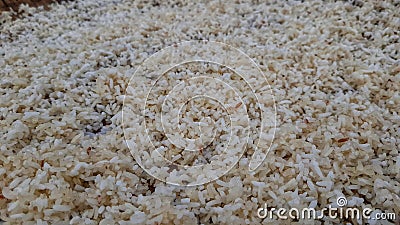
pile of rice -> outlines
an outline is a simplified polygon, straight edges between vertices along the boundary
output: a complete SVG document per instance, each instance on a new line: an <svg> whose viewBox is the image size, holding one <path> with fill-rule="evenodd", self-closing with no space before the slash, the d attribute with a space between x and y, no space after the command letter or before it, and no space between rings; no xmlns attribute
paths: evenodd
<svg viewBox="0 0 400 225"><path fill-rule="evenodd" d="M372 208L374 212L392 212L400 214L400 21L400 1L393 1L305 2L295 1L262 3L209 1L205 2L177 1L166 3L155 1L145 2L122 0L80 0L52 5L49 11L21 6L18 19L12 19L12 13L2 12L0 19L0 166L0 219L10 224L250 224L270 223L317 224L349 223L394 224L400 221L354 220L343 221L327 218L316 221L290 221L262 219L257 216L257 209L265 204L272 208L324 208L335 205L337 197L346 196L349 207ZM265 75L274 93L276 108L276 134L266 161L254 172L248 170L251 153L246 153L230 171L216 181L193 187L169 185L150 176L136 163L124 138L122 111L125 91L133 74L148 57L165 47L185 41L200 39L223 42L243 51L257 63Z"/></svg>

